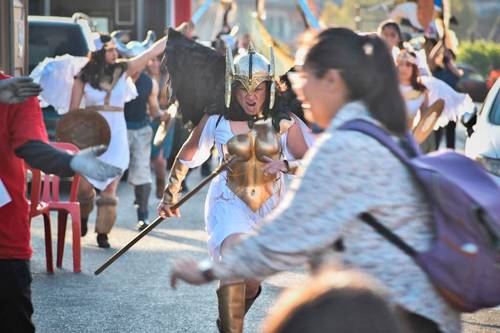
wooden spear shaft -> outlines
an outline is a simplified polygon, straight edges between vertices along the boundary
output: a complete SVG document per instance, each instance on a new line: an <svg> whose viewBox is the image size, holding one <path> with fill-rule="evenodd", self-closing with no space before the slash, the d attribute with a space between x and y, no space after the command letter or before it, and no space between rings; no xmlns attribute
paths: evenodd
<svg viewBox="0 0 500 333"><path fill-rule="evenodd" d="M160 215L150 224L121 249L112 256L102 265L93 273L98 276L101 273L115 261L126 252L135 244L141 239L145 236L164 220ZM171 207L171 210L174 210L180 207L214 178L229 167L236 159L236 157L232 157L229 161L223 163L217 168L213 171L211 175L202 180L198 185L186 194L176 203Z"/></svg>

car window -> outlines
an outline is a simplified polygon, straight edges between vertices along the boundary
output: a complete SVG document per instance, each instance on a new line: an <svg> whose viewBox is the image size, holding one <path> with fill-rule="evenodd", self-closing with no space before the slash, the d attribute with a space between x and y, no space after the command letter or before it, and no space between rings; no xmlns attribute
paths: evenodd
<svg viewBox="0 0 500 333"><path fill-rule="evenodd" d="M498 90L497 94L493 103L489 114L489 121L494 124L496 125L500 125L500 90Z"/></svg>
<svg viewBox="0 0 500 333"><path fill-rule="evenodd" d="M485 80L481 74L473 72L468 72L470 73L466 74L466 77L469 79L477 81L484 82Z"/></svg>
<svg viewBox="0 0 500 333"><path fill-rule="evenodd" d="M75 56L86 56L88 52L88 46L82 31L80 27L76 24L49 24L45 23L39 24L32 22L29 26L29 71L31 72L36 65L46 57L53 57L68 54Z"/></svg>

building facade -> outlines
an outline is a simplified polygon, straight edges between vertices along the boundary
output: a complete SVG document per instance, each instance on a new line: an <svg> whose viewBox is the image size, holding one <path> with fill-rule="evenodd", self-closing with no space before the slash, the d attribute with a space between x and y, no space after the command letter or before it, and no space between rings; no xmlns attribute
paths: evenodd
<svg viewBox="0 0 500 333"><path fill-rule="evenodd" d="M131 39L142 39L148 30L153 30L160 36L166 27L173 24L172 10L176 5L190 5L189 0L74 0L70 1L64 0L29 0L29 15L59 16L70 17L75 13L80 12L86 14L91 18L91 25L94 25L97 31L104 32L110 32L116 30L126 30L130 32Z"/></svg>
<svg viewBox="0 0 500 333"><path fill-rule="evenodd" d="M29 0L29 15L60 16L71 17L74 13L81 12L91 17L92 23L98 31L109 32L120 29L129 31L132 39L142 39L148 30L153 30L160 36L166 27L178 24L176 14L182 11L182 17L188 16L201 6L204 0L71 0ZM265 25L274 37L281 41L288 43L293 42L304 29L304 23L297 9L295 1L283 0L265 0L266 16ZM214 1L210 9L198 24L196 32L200 39L210 40L219 32L222 26L221 7L218 1ZM232 13L231 21L238 24L243 32L248 31L246 23L251 12L255 11L256 0L234 0L236 10ZM324 0L314 1L320 9Z"/></svg>
<svg viewBox="0 0 500 333"><path fill-rule="evenodd" d="M28 63L28 39L27 10L28 3L27 0L2 0L0 3L0 71L13 75L27 75Z"/></svg>

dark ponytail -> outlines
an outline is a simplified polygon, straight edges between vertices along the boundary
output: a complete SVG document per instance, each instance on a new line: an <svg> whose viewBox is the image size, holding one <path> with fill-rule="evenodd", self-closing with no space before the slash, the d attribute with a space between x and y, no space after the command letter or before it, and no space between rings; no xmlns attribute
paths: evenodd
<svg viewBox="0 0 500 333"><path fill-rule="evenodd" d="M399 82L393 59L386 46L380 38L373 35L361 36L346 28L330 28L320 33L317 37L316 42L308 52L305 62L305 67L311 68L317 77L321 77L330 69L338 69L349 91L349 99L363 101L372 115L376 119L388 130L394 134L400 136L405 134L407 129L406 106L399 89Z"/></svg>

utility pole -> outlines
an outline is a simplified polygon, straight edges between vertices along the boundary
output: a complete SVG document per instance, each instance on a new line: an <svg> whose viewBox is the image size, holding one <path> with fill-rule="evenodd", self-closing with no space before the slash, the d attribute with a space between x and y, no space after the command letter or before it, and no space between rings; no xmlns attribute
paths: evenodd
<svg viewBox="0 0 500 333"><path fill-rule="evenodd" d="M361 5L358 3L356 3L355 6L355 15L354 19L355 23L355 27L356 31L361 31L361 23L362 19L361 14Z"/></svg>
<svg viewBox="0 0 500 333"><path fill-rule="evenodd" d="M43 9L44 16L50 16L51 14L51 0L45 0L43 1L44 7L44 11Z"/></svg>

